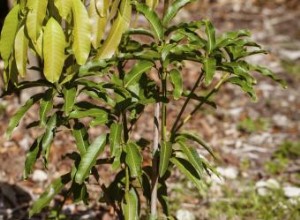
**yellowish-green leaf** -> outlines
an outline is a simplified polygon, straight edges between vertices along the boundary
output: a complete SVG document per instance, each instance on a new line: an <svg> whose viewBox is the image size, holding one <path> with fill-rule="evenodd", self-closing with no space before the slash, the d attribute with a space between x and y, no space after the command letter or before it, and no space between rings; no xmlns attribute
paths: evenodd
<svg viewBox="0 0 300 220"><path fill-rule="evenodd" d="M125 0L121 2L120 10L116 19L113 24L109 34L107 38L102 46L98 52L96 56L96 59L106 59L111 58L116 51L120 43L123 33L128 29L130 21L131 15L131 8L132 8L129 0Z"/></svg>
<svg viewBox="0 0 300 220"><path fill-rule="evenodd" d="M63 67L65 58L65 54L64 53L66 45L65 36L61 26L59 24L54 18L50 18L46 26L43 38L43 43L44 65L44 72L45 76L48 81L53 83L58 81L62 72Z"/></svg>
<svg viewBox="0 0 300 220"><path fill-rule="evenodd" d="M103 37L104 34L107 21L107 13L109 4L108 4L107 0L91 0L90 2L89 11L89 15L91 22L91 39L93 47L96 49L100 46L100 42Z"/></svg>
<svg viewBox="0 0 300 220"><path fill-rule="evenodd" d="M26 22L26 29L28 33L28 35L34 44L35 44L37 40L41 30L44 19L46 15L48 0L28 0L26 5L29 10L27 15Z"/></svg>
<svg viewBox="0 0 300 220"><path fill-rule="evenodd" d="M28 47L28 39L26 38L24 30L25 30L24 26L22 26L19 30L16 36L15 41L14 50L17 68L20 76L23 77L25 77L26 73L27 55Z"/></svg>
<svg viewBox="0 0 300 220"><path fill-rule="evenodd" d="M54 4L58 11L60 15L63 19L66 19L70 13L72 8L72 0L55 0Z"/></svg>
<svg viewBox="0 0 300 220"><path fill-rule="evenodd" d="M159 0L146 0L146 5L153 10L155 9L159 2Z"/></svg>
<svg viewBox="0 0 300 220"><path fill-rule="evenodd" d="M91 25L89 21L89 18L88 13L84 5L81 0L73 0L72 7L72 11L74 19L73 39L73 43L72 47L76 60L76 62L80 65L81 65L85 64L88 58L90 52L91 46Z"/></svg>
<svg viewBox="0 0 300 220"><path fill-rule="evenodd" d="M4 22L4 24L1 33L0 48L0 52L1 56L4 61L8 61L13 49L14 42L18 27L18 22L19 24L18 17L19 10L20 8L18 4L9 12Z"/></svg>

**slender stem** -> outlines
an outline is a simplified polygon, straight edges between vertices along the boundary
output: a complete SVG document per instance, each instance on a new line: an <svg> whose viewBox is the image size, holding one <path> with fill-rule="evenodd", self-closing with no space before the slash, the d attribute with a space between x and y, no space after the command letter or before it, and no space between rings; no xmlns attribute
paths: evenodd
<svg viewBox="0 0 300 220"><path fill-rule="evenodd" d="M189 121L192 117L202 106L211 96L213 94L218 91L218 90L220 87L227 79L230 74L228 73L226 73L216 85L204 98L194 109L182 122L174 129L174 133L175 133L185 124Z"/></svg>
<svg viewBox="0 0 300 220"><path fill-rule="evenodd" d="M184 103L178 115L177 116L175 121L172 127L171 132L171 142L174 137L176 128L186 108L188 104L192 97L192 96L196 89L199 85L199 84L203 78L204 73L202 71L198 78L192 89Z"/></svg>
<svg viewBox="0 0 300 220"><path fill-rule="evenodd" d="M153 140L152 167L153 173L152 178L152 182L151 201L151 219L156 219L157 217L157 199L158 179L158 157L157 152L158 154L159 138L159 126L160 108L160 104L158 103L155 104L154 117L154 123Z"/></svg>

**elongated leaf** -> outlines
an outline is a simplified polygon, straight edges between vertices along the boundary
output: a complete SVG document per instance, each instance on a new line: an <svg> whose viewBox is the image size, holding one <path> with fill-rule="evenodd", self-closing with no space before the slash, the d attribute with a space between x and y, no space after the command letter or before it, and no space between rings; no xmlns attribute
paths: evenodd
<svg viewBox="0 0 300 220"><path fill-rule="evenodd" d="M18 28L18 22L19 24L18 16L20 8L19 4L16 4L8 14L4 22L1 33L0 44L0 52L2 59L6 62L7 62L12 52L15 38Z"/></svg>
<svg viewBox="0 0 300 220"><path fill-rule="evenodd" d="M164 29L160 19L156 13L150 8L146 5L144 4L136 3L136 10L144 15L145 17L149 22L154 32L157 39L160 40L163 38L164 33Z"/></svg>
<svg viewBox="0 0 300 220"><path fill-rule="evenodd" d="M66 87L65 86L63 90L64 98L64 104L63 109L66 116L70 115L69 114L73 109L73 108L75 101L77 90L77 88L75 87L70 87L72 88Z"/></svg>
<svg viewBox="0 0 300 220"><path fill-rule="evenodd" d="M64 65L65 57L64 51L65 51L66 44L64 32L63 32L62 28L54 18L50 18L46 25L43 37L43 42L44 64L44 74L47 80L52 83L56 82L59 80Z"/></svg>
<svg viewBox="0 0 300 220"><path fill-rule="evenodd" d="M180 172L183 174L192 182L193 182L195 186L196 186L199 191L202 191L203 189L203 185L202 183L199 175L192 165L187 160L180 158L176 158L174 157L169 160L180 170Z"/></svg>
<svg viewBox="0 0 300 220"><path fill-rule="evenodd" d="M257 99L256 93L253 87L253 85L249 84L246 80L240 77L236 76L237 77L231 77L226 81L229 82L238 86L246 93L250 96L253 101L256 101Z"/></svg>
<svg viewBox="0 0 300 220"><path fill-rule="evenodd" d="M178 141L178 145L179 144L182 151L187 158L188 160L193 166L197 171L200 177L204 174L203 173L204 168L202 160L197 152L195 148L190 147L185 144L184 141Z"/></svg>
<svg viewBox="0 0 300 220"><path fill-rule="evenodd" d="M107 136L106 134L102 134L94 140L94 141L88 148L86 152L81 159L81 160L78 166L78 170L75 176L75 182L79 184L82 184L89 174L90 171L93 166L95 165L97 157L103 152L106 144L106 140Z"/></svg>
<svg viewBox="0 0 300 220"><path fill-rule="evenodd" d="M287 88L287 84L286 81L285 81L281 79L276 76L275 75L270 69L260 66L256 65L251 65L250 68L252 71L256 71L260 73L264 76L266 76L279 83L283 88Z"/></svg>
<svg viewBox="0 0 300 220"><path fill-rule="evenodd" d="M155 9L159 2L159 0L146 0L146 5L153 10Z"/></svg>
<svg viewBox="0 0 300 220"><path fill-rule="evenodd" d="M122 138L122 125L117 123L113 123L110 128L110 132L109 139L111 155L113 157L115 157L117 152L119 151Z"/></svg>
<svg viewBox="0 0 300 220"><path fill-rule="evenodd" d="M89 135L88 137L87 129L82 123L78 122L76 122L73 128L72 133L75 139L76 143L76 145L79 151L81 156L83 156L86 152L89 146L89 140L88 142Z"/></svg>
<svg viewBox="0 0 300 220"><path fill-rule="evenodd" d="M187 4L192 2L196 0L177 0L173 2L172 3L167 10L165 15L163 19L163 24L166 28L170 22L177 14L179 10Z"/></svg>
<svg viewBox="0 0 300 220"><path fill-rule="evenodd" d="M91 25L89 21L89 18L88 13L84 5L81 0L73 0L72 7L72 11L74 20L73 39L72 49L73 49L76 60L76 62L80 65L81 65L85 64L88 58L90 52L91 46Z"/></svg>
<svg viewBox="0 0 300 220"><path fill-rule="evenodd" d="M43 138L41 144L42 151L41 154L43 155L45 164L47 165L48 158L49 154L50 147L54 137L55 129L57 126L57 115L55 114L51 116L47 122L45 134L44 133Z"/></svg>
<svg viewBox="0 0 300 220"><path fill-rule="evenodd" d="M182 137L188 139L197 143L203 147L204 147L204 149L208 151L214 158L216 158L211 149L200 137L195 134L189 133L188 133L182 132L184 133L179 133L176 138L177 141L177 137L179 140L181 136Z"/></svg>
<svg viewBox="0 0 300 220"><path fill-rule="evenodd" d="M100 42L105 32L105 29L108 18L108 13L109 2L106 0L92 0L90 1L89 12L89 16L92 24L91 27L91 36L92 40L91 41L94 48L96 49L100 46Z"/></svg>
<svg viewBox="0 0 300 220"><path fill-rule="evenodd" d="M6 133L6 135L9 139L10 137L12 132L15 127L17 127L20 121L27 111L31 108L33 104L40 100L43 96L43 94L38 94L33 96L22 106L22 107L18 109L18 110L12 118L10 119Z"/></svg>
<svg viewBox="0 0 300 220"><path fill-rule="evenodd" d="M137 177L140 179L142 172L142 157L140 153L139 146L134 143L128 143L126 146L126 156L125 161L128 166L130 170L130 175L132 178L136 178Z"/></svg>
<svg viewBox="0 0 300 220"><path fill-rule="evenodd" d="M170 73L171 82L172 82L174 88L173 91L173 95L175 100L178 100L181 96L183 92L183 82L181 74L177 69L172 69Z"/></svg>
<svg viewBox="0 0 300 220"><path fill-rule="evenodd" d="M106 117L107 119L107 112L101 109L95 108L90 108L92 109L84 110L79 110L77 109L71 112L69 115L70 118L76 118L78 119L86 117L101 117L99 118Z"/></svg>
<svg viewBox="0 0 300 220"><path fill-rule="evenodd" d="M55 0L54 3L54 4L58 11L60 15L63 19L67 19L68 15L71 13L72 5L72 0Z"/></svg>
<svg viewBox="0 0 300 220"><path fill-rule="evenodd" d="M54 196L58 194L64 187L67 183L71 181L71 177L70 173L68 173L57 179L52 182L52 183L46 190L39 198L39 199L34 202L31 209L30 210L29 215L30 219L33 215L41 212L43 208L44 208L49 205L49 203L53 200Z"/></svg>
<svg viewBox="0 0 300 220"><path fill-rule="evenodd" d="M26 5L29 10L26 19L26 28L28 35L34 44L35 44L37 40L40 33L43 22L46 15L46 11L48 2L48 0L28 0Z"/></svg>
<svg viewBox="0 0 300 220"><path fill-rule="evenodd" d="M99 60L100 59L107 59L112 57L116 51L120 43L123 33L128 29L131 17L131 4L129 0L123 0L121 4L121 7L116 19L113 24L110 31L108 36L104 43L100 48L95 58L95 59Z"/></svg>
<svg viewBox="0 0 300 220"><path fill-rule="evenodd" d="M38 157L40 150L40 144L42 136L38 138L37 138L30 148L28 152L26 153L25 168L24 166L23 176L24 180L25 178L26 180L31 173L34 165Z"/></svg>
<svg viewBox="0 0 300 220"><path fill-rule="evenodd" d="M169 166L169 161L171 157L172 153L172 144L169 142L162 142L161 148L160 150L160 154L159 171L159 176L162 177L163 177L167 170Z"/></svg>
<svg viewBox="0 0 300 220"><path fill-rule="evenodd" d="M124 214L125 220L137 220L139 219L138 212L138 197L134 189L132 188L131 187L130 191L125 192L125 198L122 203L122 209Z"/></svg>
<svg viewBox="0 0 300 220"><path fill-rule="evenodd" d="M45 126L46 124L47 115L49 112L53 107L53 89L51 88L45 92L45 96L43 98L40 103L40 109L39 113L40 119L40 125Z"/></svg>
<svg viewBox="0 0 300 220"><path fill-rule="evenodd" d="M210 84L213 78L216 71L216 60L214 58L208 57L209 58L204 58L203 61L203 67L205 74L205 84L208 85Z"/></svg>
<svg viewBox="0 0 300 220"><path fill-rule="evenodd" d="M214 26L212 24L209 20L205 20L204 22L205 26L205 30L207 37L207 46L206 48L209 55L214 49L216 44L216 39Z"/></svg>
<svg viewBox="0 0 300 220"><path fill-rule="evenodd" d="M25 77L26 73L27 56L28 46L28 42L29 42L25 35L24 30L24 26L22 26L19 30L17 34L15 39L14 50L17 68L19 73L21 77Z"/></svg>
<svg viewBox="0 0 300 220"><path fill-rule="evenodd" d="M143 60L136 63L136 64L131 70L130 72L125 75L124 82L124 87L128 87L132 85L137 83L139 80L142 74L146 72L151 69L152 66L153 68L154 63L149 61Z"/></svg>

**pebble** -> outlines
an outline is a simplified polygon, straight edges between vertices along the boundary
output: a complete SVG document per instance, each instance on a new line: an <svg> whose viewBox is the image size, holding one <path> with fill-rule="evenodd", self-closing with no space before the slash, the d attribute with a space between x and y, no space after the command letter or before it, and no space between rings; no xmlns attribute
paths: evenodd
<svg viewBox="0 0 300 220"><path fill-rule="evenodd" d="M263 180L256 182L255 187L257 191L257 193L261 196L265 196L269 194L272 190L280 189L280 185L277 180L273 179L269 179L265 181Z"/></svg>
<svg viewBox="0 0 300 220"><path fill-rule="evenodd" d="M217 170L220 174L222 176L225 178L230 179L236 179L238 175L238 169L235 167L231 166L229 167L218 167Z"/></svg>
<svg viewBox="0 0 300 220"><path fill-rule="evenodd" d="M300 188L298 187L291 186L287 186L283 188L284 194L286 197L291 198L300 197Z"/></svg>
<svg viewBox="0 0 300 220"><path fill-rule="evenodd" d="M194 215L191 211L184 209L179 209L176 213L176 218L179 220L194 220L196 219Z"/></svg>
<svg viewBox="0 0 300 220"><path fill-rule="evenodd" d="M35 182L43 182L47 180L48 179L48 175L42 170L35 170L32 175L32 180Z"/></svg>

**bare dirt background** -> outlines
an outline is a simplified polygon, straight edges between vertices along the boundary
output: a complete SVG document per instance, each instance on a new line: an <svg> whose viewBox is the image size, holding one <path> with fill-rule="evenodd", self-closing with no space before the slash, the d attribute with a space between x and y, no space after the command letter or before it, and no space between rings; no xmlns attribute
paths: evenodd
<svg viewBox="0 0 300 220"><path fill-rule="evenodd" d="M232 215L226 214L227 208L214 215L209 212L216 203L228 199L228 189L232 194L229 199L240 198L242 190L253 185L255 193L261 194L262 189L276 187L282 189L287 202L291 198L300 198L300 129L300 0L276 0L272 1L256 0L204 0L190 5L180 12L177 22L185 20L210 18L216 26L218 34L224 31L240 29L249 29L253 34L253 38L271 53L265 56L251 56L251 61L268 67L288 82L289 88L285 90L267 79L260 80L257 85L258 103L252 103L247 96L233 86L225 86L215 98L219 106L216 112L212 109L206 109L198 114L186 128L197 132L207 140L221 159L216 165L224 180L213 180L207 194L199 196L179 174L175 173L170 182L170 201L174 203L172 209L177 218L184 219L278 219L279 214L274 211L274 215L269 218L257 217L255 213L247 217L238 213ZM71 165L70 161L60 160L62 156L74 149L74 142L67 132L60 132L56 138L52 148L51 159L48 170L44 170L41 162L36 165L37 170L28 181L22 181L22 175L26 153L39 131L26 129L26 126L36 118L38 108L35 106L16 129L11 140L6 139L4 135L9 119L20 105L26 101L30 94L22 93L20 97L12 96L0 99L0 219L26 219L26 211L32 200L36 198L52 180L68 170ZM96 202L99 190L96 185L91 184L89 189L93 196L88 209L81 204L75 205L68 200L63 210L70 219L113 219L110 208ZM287 156L283 161L275 155L281 149L283 144L288 142L296 149L292 157ZM142 125L135 128L139 135L151 135L152 127L146 115ZM187 63L186 81L185 85L190 86L197 71L196 67L191 64ZM174 112L178 111L175 106L170 105L170 121ZM49 212L45 212L33 219L45 219ZM102 175L109 176L111 171L103 167ZM291 215L285 215L285 219L297 219ZM295 211L300 213L299 204ZM147 113L151 114L152 110L147 108ZM269 187L270 179L273 185Z"/></svg>

